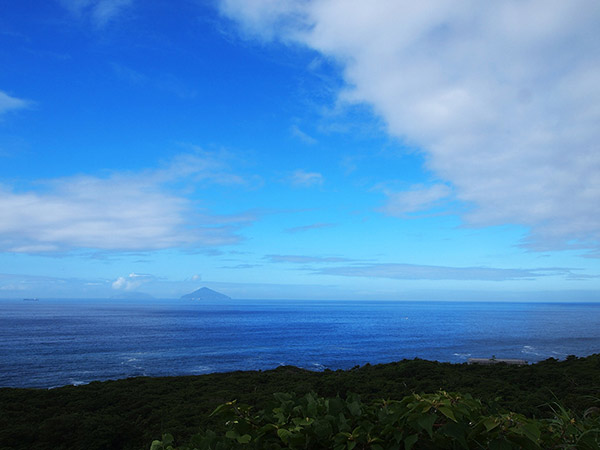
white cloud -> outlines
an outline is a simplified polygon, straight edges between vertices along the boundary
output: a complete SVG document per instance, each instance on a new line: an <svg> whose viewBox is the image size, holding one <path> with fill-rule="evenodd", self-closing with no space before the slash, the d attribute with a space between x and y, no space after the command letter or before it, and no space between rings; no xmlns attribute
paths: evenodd
<svg viewBox="0 0 600 450"><path fill-rule="evenodd" d="M133 0L60 0L61 4L73 14L79 17L83 17L88 16L96 26L103 27L122 13L122 12L133 4Z"/></svg>
<svg viewBox="0 0 600 450"><path fill-rule="evenodd" d="M303 170L297 170L288 178L292 185L299 187L310 187L323 184L324 179L321 173L315 172L307 172Z"/></svg>
<svg viewBox="0 0 600 450"><path fill-rule="evenodd" d="M594 249L600 248L600 73L600 3L594 0L538 0L481 2L473 0L458 3L436 0L415 2L343 0L319 0L275 2L271 0L223 0L222 12L239 23L244 31L264 39L276 38L305 45L340 63L347 86L339 97L348 102L366 102L386 120L390 133L420 147L426 154L427 168L452 185L456 198L471 205L465 221L476 226L510 223L526 225L531 229L526 245L539 250L575 247Z"/></svg>
<svg viewBox="0 0 600 450"><path fill-rule="evenodd" d="M380 210L389 215L403 217L410 213L428 210L432 208L441 201L448 198L451 194L451 190L448 186L441 184L436 184L428 187L418 186L413 186L410 190L406 191L395 192L384 190L388 198L388 203Z"/></svg>
<svg viewBox="0 0 600 450"><path fill-rule="evenodd" d="M0 91L0 118L4 114L10 111L26 108L30 106L30 102L26 100L20 99L9 95L2 91Z"/></svg>
<svg viewBox="0 0 600 450"><path fill-rule="evenodd" d="M244 32L250 36L254 35L266 40L270 40L276 38L287 38L291 35L296 35L299 23L305 18L305 3L294 0L221 0L220 5L221 10L226 16L238 20Z"/></svg>
<svg viewBox="0 0 600 450"><path fill-rule="evenodd" d="M0 186L0 251L33 253L58 252L81 248L123 251L164 249L177 247L190 248L231 244L240 240L235 232L239 226L255 219L253 215L219 216L196 210L192 201L180 193L180 189L170 188L171 184L191 186L200 182L229 182L229 176L217 161L192 155L186 155L175 159L173 163L162 169L137 173L115 173L107 177L81 176L61 178L39 183L39 188L22 191Z"/></svg>
<svg viewBox="0 0 600 450"><path fill-rule="evenodd" d="M116 279L111 285L113 289L118 290L132 291L135 290L145 283L151 282L157 279L151 275L131 273L126 277L121 276Z"/></svg>

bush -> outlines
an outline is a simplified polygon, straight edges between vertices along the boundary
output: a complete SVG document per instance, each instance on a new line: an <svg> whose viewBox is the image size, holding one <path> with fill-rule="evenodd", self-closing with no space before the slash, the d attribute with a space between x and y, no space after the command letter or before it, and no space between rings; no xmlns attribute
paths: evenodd
<svg viewBox="0 0 600 450"><path fill-rule="evenodd" d="M311 393L301 397L285 393L275 394L276 405L268 411L253 412L252 408L233 401L221 405L212 413L225 421L226 431L223 435L208 430L195 435L187 446L175 447L172 436L166 435L152 443L151 450L169 450L274 449L332 449L337 450L370 449L374 450L395 449L499 449L600 449L600 419L597 408L592 408L581 418L574 417L570 412L559 406L553 407L553 419L535 420L513 412L498 412L469 395L452 394L441 391L434 394L410 395L399 401L385 399L364 404L357 395L350 395L345 399L338 397L324 398Z"/></svg>

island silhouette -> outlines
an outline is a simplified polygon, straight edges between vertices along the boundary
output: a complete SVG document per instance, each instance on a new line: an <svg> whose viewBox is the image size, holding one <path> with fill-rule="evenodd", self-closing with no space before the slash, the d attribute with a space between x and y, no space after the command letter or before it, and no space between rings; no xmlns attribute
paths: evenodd
<svg viewBox="0 0 600 450"><path fill-rule="evenodd" d="M181 296L180 299L187 300L199 300L203 301L212 300L228 300L232 299L228 296L219 292L213 290L206 287L201 288L196 290L188 294Z"/></svg>

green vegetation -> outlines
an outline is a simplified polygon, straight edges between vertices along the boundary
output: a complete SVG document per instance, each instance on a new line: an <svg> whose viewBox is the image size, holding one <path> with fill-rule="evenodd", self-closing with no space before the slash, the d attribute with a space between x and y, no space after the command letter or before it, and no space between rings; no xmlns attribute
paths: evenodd
<svg viewBox="0 0 600 450"><path fill-rule="evenodd" d="M220 405L235 400L240 404L253 405L255 411L272 411L273 394L280 392L295 392L300 398L313 391L317 397L347 399L353 393L360 395L361 401L371 409L379 398L399 400L414 393L459 392L480 400L490 412L513 411L530 419L552 419L556 414L547 406L556 402L582 419L588 408L599 406L596 399L600 397L600 354L583 358L569 357L566 361L548 360L528 366L448 364L421 360L407 360L389 364L369 365L345 371L312 372L292 367L282 367L269 371L221 373L198 376L154 378L143 377L47 390L0 388L0 449L148 449L151 442L166 433L176 436L178 443L185 444L202 429L210 429L222 436L228 431L221 415L210 415Z"/></svg>
<svg viewBox="0 0 600 450"><path fill-rule="evenodd" d="M407 450L414 449L584 449L595 450L600 448L600 416L595 409L588 410L582 418L577 418L563 409L553 410L554 418L537 420L513 412L505 413L494 411L469 395L449 394L442 391L436 394L413 394L400 401L378 401L367 404L361 402L359 396L351 395L344 401L339 397L327 399L308 394L299 399L289 394L275 394L277 404L270 411L254 413L250 407L229 402L218 407L215 411L227 425L227 431L220 435L212 431L201 432L192 437L190 445L176 450L223 450L240 448L262 450L293 449L331 449L340 450L367 449L378 450L403 448ZM161 441L157 440L152 443L151 450L174 450L172 435L165 435Z"/></svg>

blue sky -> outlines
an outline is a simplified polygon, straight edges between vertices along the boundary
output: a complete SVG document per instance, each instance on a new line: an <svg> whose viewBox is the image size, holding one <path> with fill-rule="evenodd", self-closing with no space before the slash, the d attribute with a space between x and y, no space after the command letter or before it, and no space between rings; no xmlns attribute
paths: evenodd
<svg viewBox="0 0 600 450"><path fill-rule="evenodd" d="M43 297L105 298L141 292L172 299L204 285L238 298L600 301L600 29L600 4L591 0L537 0L460 3L334 0L229 0L215 1L61 0L38 2L24 0L0 6L0 298Z"/></svg>

